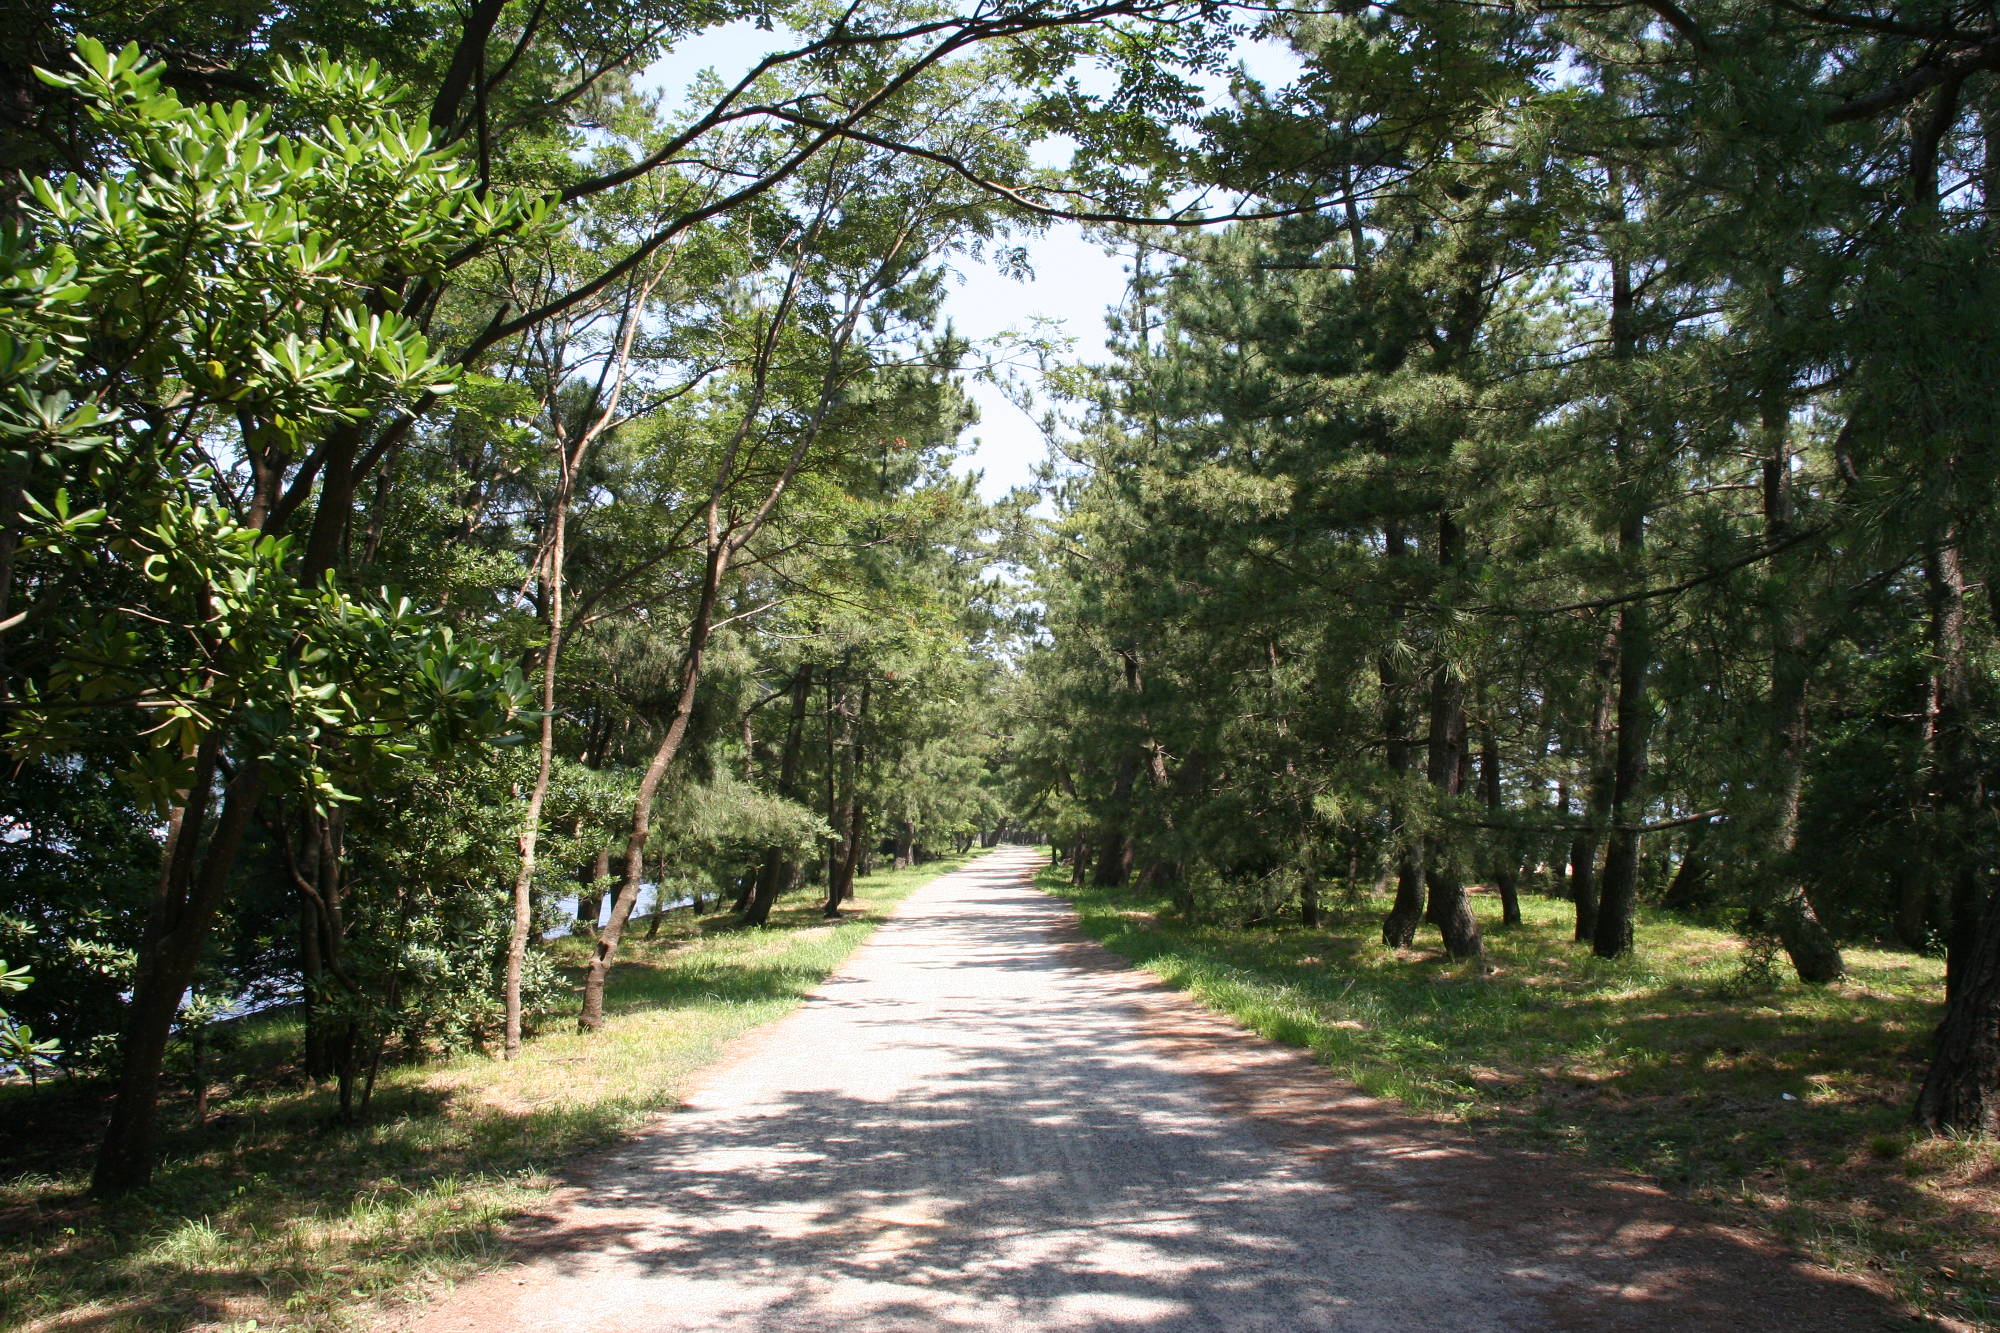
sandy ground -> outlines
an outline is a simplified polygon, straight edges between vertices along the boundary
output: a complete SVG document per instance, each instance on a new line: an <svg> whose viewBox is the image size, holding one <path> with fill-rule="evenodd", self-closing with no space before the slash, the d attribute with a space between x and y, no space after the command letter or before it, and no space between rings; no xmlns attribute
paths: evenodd
<svg viewBox="0 0 2000 1333"><path fill-rule="evenodd" d="M814 1330L1137 1330L1874 1329L1911 1326L1886 1299L1712 1223L1653 1188L1565 1159L1505 1152L1463 1133L1405 1117L1129 970L1078 934L1064 906L1028 886L1036 855L1004 848L921 889L803 1008L743 1044L681 1111L580 1171L549 1212L520 1233L522 1260L383 1326L427 1333Z"/></svg>

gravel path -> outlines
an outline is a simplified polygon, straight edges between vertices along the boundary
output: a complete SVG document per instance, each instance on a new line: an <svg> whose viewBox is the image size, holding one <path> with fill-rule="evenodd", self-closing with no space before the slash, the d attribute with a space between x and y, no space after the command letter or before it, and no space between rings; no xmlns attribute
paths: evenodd
<svg viewBox="0 0 2000 1333"><path fill-rule="evenodd" d="M801 1010L747 1042L680 1111L592 1165L524 1246L525 1261L470 1284L400 1326L430 1333L889 1330L1456 1330L1742 1327L1878 1328L1895 1325L1886 1303L1681 1213L1672 1201L1634 1182L1570 1179L1581 1169L1563 1160L1513 1158L1504 1170L1457 1135L1406 1119L1340 1086L1299 1058L1232 1029L1080 940L1064 906L1027 886L1037 856L1010 847L926 885Z"/></svg>

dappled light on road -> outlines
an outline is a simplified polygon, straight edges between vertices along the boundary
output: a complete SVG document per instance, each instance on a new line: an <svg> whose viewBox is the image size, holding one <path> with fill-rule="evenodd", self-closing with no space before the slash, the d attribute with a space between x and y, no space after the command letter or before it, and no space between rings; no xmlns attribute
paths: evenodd
<svg viewBox="0 0 2000 1333"><path fill-rule="evenodd" d="M1204 1067L1202 1015L1177 1029L1173 1012L1192 1008L1074 937L1065 906L1026 887L1033 854L1008 848L928 886L796 1014L748 1043L679 1113L590 1169L567 1205L529 1240L526 1264L482 1280L431 1312L422 1329L660 1330L961 1329L1525 1329L1551 1326L1550 1296L1618 1295L1542 1255L1481 1247L1481 1229L1393 1197L1396 1174L1439 1169L1463 1144L1380 1144L1350 1164L1271 1131L1253 1107L1231 1104L1226 1072ZM1617 1222L1629 1245L1674 1230L1636 1213Z"/></svg>

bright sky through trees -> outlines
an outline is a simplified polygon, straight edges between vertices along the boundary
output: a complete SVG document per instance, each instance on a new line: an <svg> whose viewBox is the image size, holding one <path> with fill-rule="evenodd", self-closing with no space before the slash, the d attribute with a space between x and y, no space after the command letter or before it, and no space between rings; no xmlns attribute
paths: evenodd
<svg viewBox="0 0 2000 1333"><path fill-rule="evenodd" d="M1098 361L1105 353L1106 313L1124 297L1128 264L1092 239L1081 224L1056 222L1038 234L1020 233L1009 242L1025 249L1033 276L1022 281L991 263L963 262L945 298L944 312L960 333L977 343L992 344L1010 334L1071 339L1070 361ZM991 382L975 379L966 385L981 415L970 433L959 470L982 472L981 497L991 501L1029 482L1032 468L1043 459L1047 446L1037 422ZM747 19L713 29L682 43L646 71L641 83L664 91L683 89L705 69L732 80L770 50L793 43L791 33L762 30ZM1295 54L1281 45L1262 41L1240 43L1238 56L1252 76L1273 84L1286 82L1300 67ZM1068 156L1067 145L1045 140L1036 155L1045 164L1060 165ZM1226 80L1206 79L1212 103L1227 100ZM1023 358L1016 372L1033 379L1032 359Z"/></svg>

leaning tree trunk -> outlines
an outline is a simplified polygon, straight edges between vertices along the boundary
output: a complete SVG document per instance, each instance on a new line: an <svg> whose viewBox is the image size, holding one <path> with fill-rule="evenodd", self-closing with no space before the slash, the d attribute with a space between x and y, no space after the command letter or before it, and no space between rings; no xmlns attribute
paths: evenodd
<svg viewBox="0 0 2000 1333"><path fill-rule="evenodd" d="M728 539L711 533L700 592L681 660L673 714L635 793L631 828L627 836L622 879L609 920L598 934L584 982L578 1029L590 1033L602 1027L605 983L639 894L654 802L662 782L678 757L689 727L721 586L727 573L733 548Z"/></svg>
<svg viewBox="0 0 2000 1333"><path fill-rule="evenodd" d="M169 819L160 877L151 895L120 1051L120 1064L108 1123L95 1162L90 1192L99 1196L121 1194L149 1183L154 1165L158 1097L171 1032L223 898L244 835L264 792L264 764L244 762L225 788L212 831L207 829L211 791L221 752L220 736L212 732L201 744L194 767L194 784Z"/></svg>
<svg viewBox="0 0 2000 1333"><path fill-rule="evenodd" d="M1708 905L1713 873L1706 856L1707 825L1695 826L1683 851L1681 860L1659 904L1664 910L1681 913L1692 913Z"/></svg>

